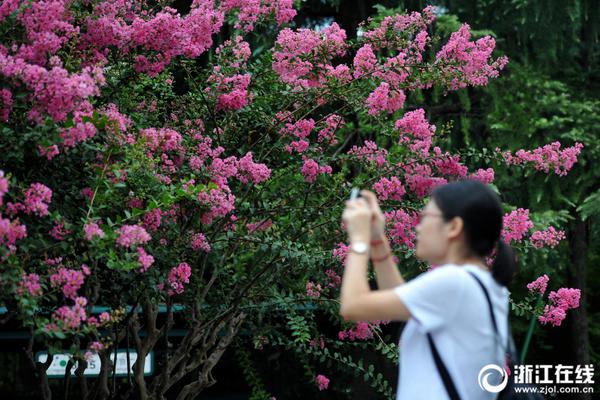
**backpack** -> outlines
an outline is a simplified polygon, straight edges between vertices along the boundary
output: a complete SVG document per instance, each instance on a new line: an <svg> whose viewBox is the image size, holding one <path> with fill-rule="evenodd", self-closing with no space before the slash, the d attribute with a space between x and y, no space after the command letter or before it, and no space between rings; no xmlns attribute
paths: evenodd
<svg viewBox="0 0 600 400"><path fill-rule="evenodd" d="M530 384L515 384L512 373L507 379L506 387L498 393L497 400L544 400L544 396L540 393L536 393L535 386ZM461 400L459 395L446 367L441 358L433 340L431 333L427 332L427 337L436 366L441 377L447 392L451 400ZM504 348L506 361L505 370L507 366L510 371L514 371L514 364L513 360L517 360L517 354L509 325L508 329L507 344ZM492 323L495 335L496 345L499 341L499 334L497 325L493 310L493 306L488 292L481 280L472 271L467 271L478 283L485 295L489 308ZM517 388L529 388L518 393L514 390Z"/></svg>

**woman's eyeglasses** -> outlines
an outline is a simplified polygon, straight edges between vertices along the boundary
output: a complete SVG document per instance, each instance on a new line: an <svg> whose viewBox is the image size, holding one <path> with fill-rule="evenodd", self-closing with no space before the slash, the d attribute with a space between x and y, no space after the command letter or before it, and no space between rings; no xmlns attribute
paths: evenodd
<svg viewBox="0 0 600 400"><path fill-rule="evenodd" d="M437 213L431 213L425 212L421 212L417 214L417 223L419 223L427 216L437 217L441 217L444 215Z"/></svg>

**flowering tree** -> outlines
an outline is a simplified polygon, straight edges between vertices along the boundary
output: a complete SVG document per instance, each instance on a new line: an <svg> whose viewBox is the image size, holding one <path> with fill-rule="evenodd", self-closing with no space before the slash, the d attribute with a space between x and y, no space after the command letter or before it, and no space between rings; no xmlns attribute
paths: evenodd
<svg viewBox="0 0 600 400"><path fill-rule="evenodd" d="M64 374L68 383L73 364L82 398L110 398L114 393L108 382L113 373L110 355L130 340L140 361L155 348L164 349L153 378L144 378L144 364L136 361L124 390L135 391L140 399L160 399L173 392L178 399L190 399L215 382L211 372L244 323L253 332L256 348L266 343L296 350L314 387L323 390L336 383L318 362L335 360L368 377L379 392L392 397L391 386L363 364L339 356L346 343L373 338L387 320L351 325L339 320L337 298L346 251L338 219L350 184L374 189L387 208L388 233L396 249L411 256L418 208L433 188L448 181L467 177L493 183L495 169L470 169L458 154L443 149L446 127L438 128L417 103L433 87L447 92L485 84L497 76L509 60L492 56L495 40L488 35L473 41L467 23L443 42L435 33L435 7L363 24L360 39L351 42L336 23L319 30L283 28L296 16L291 0L237 1L194 0L186 10L174 10L168 2L59 0L31 1L9 0L0 4L0 110L3 152L0 177L1 300L7 311L5 320L15 319L32 333L27 353L44 398L52 397L46 373L56 353L64 351L74 355ZM578 143L563 149L558 142L536 150L494 151L493 166L500 169L514 165L563 175L572 168L583 146ZM506 214L504 237L518 246L537 248L552 247L565 236L550 225L535 231L527 210L519 209ZM309 300L343 326L336 338L327 338L328 348L314 319L315 311L303 312L291 305ZM577 307L575 289L562 289L552 296L543 321L556 323L567 308ZM277 29L269 50L251 46L251 33L261 29L270 32ZM169 343L169 332L179 317L182 309L187 332L176 346ZM84 372L94 352L102 361L98 378L89 387ZM398 354L393 344L375 344L394 363ZM284 323L264 306L276 305L284 309ZM50 351L46 361L34 359L34 346ZM424 267L407 256L409 276ZM255 397L269 397L257 380L253 386ZM166 319L158 318L164 304ZM93 312L103 305L110 311Z"/></svg>

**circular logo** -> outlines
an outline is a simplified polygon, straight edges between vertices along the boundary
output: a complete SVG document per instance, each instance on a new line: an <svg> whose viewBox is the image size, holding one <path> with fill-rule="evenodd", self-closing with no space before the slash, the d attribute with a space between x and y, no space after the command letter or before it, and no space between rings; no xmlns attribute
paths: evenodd
<svg viewBox="0 0 600 400"><path fill-rule="evenodd" d="M483 367L480 371L478 377L478 382L480 387L484 390L493 393L497 393L503 390L507 386L508 380L508 376L505 370L501 367L495 364L488 364ZM487 372L493 370L498 372L502 378L500 383L496 385L490 384L488 380L489 376L493 374L493 372Z"/></svg>

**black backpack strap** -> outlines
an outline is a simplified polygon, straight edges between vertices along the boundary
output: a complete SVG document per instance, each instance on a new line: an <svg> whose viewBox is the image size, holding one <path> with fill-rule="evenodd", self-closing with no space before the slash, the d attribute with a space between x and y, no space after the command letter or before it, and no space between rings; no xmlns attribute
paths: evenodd
<svg viewBox="0 0 600 400"><path fill-rule="evenodd" d="M434 360L436 366L441 377L447 392L451 400L460 400L460 397L446 367L445 366L434 343L431 333L428 332L427 335L428 340Z"/></svg>
<svg viewBox="0 0 600 400"><path fill-rule="evenodd" d="M483 291L485 295L488 305L491 319L495 335L495 339L497 343L501 343L501 337L500 339L499 331L495 316L493 310L493 306L487 289L481 281L476 275L476 274L471 271L467 271L477 282ZM510 344L510 333L507 336L507 345L503 349L504 353L509 352Z"/></svg>

